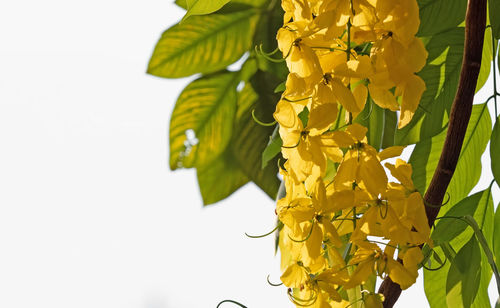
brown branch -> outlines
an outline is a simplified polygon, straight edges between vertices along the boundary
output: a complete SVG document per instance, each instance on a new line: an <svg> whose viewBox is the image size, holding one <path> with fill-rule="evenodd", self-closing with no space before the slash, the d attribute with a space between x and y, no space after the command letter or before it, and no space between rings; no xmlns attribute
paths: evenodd
<svg viewBox="0 0 500 308"><path fill-rule="evenodd" d="M426 206L426 210L429 226L432 226L440 210L439 205L442 204L444 196L456 168L467 128L471 114L476 85L481 63L483 45L486 22L486 0L469 0L468 3L466 17L465 36L463 60L458 88L451 109L447 134L439 162L429 186L424 197L427 204L437 206ZM401 289L399 285L387 278L382 283L378 291L385 296L384 308L392 308L401 294Z"/></svg>

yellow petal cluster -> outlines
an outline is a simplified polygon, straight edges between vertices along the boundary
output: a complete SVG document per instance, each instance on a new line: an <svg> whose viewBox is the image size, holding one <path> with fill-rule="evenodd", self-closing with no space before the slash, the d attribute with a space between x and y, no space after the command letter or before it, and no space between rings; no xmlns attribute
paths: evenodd
<svg viewBox="0 0 500 308"><path fill-rule="evenodd" d="M397 158L394 164L383 161L401 156L403 147L390 147L379 152L367 143L367 129L354 121L363 109L368 98L381 107L399 112L399 128L408 124L416 110L426 84L415 74L425 65L427 53L423 44L415 35L419 26L419 13L416 0L283 0L284 24L277 34L278 45L290 71L283 94L274 114L283 143L282 154L286 160L280 170L286 189L286 196L278 201L276 212L283 227L280 233L279 245L281 253L282 283L289 288L288 295L297 306L324 307L344 307L349 305L344 291L357 287L363 290L366 283L375 276L389 277L405 290L416 281L418 265L424 259L419 244L431 244L423 200L411 181L412 167L406 162ZM383 296L370 292L362 292L364 307L382 307ZM395 180L390 182L388 174Z"/></svg>

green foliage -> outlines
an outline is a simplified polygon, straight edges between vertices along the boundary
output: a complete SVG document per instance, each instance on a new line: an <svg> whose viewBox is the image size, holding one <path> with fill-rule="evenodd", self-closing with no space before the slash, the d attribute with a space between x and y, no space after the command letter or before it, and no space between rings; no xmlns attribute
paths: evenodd
<svg viewBox="0 0 500 308"><path fill-rule="evenodd" d="M479 287L481 271L481 253L479 245L475 237L473 235L470 240L461 248L453 260L448 273L446 284L446 301L449 307L470 307L477 293Z"/></svg>
<svg viewBox="0 0 500 308"><path fill-rule="evenodd" d="M426 90L423 95L418 109L409 125L395 132L395 144L404 145L416 143L439 134L447 125L449 114L458 83L463 54L464 31L463 27L457 27L464 22L467 0L420 0L419 2L421 22L418 35L423 37L429 54L426 66L418 74L426 83Z"/></svg>
<svg viewBox="0 0 500 308"><path fill-rule="evenodd" d="M447 281L451 265L455 257L453 252L458 251L468 242L473 235L473 231L469 228L463 229L462 233L455 232L452 234L434 234L444 232L444 226L436 228L432 235L432 238L447 238L454 237L448 242L441 242L439 247L434 249L444 260L445 254L442 247L448 247L452 249L451 260L448 260L442 268L436 271L424 270L424 287L427 298L431 307L436 308L447 307ZM455 214L459 215L463 212L473 213L474 218L485 235L488 245L491 247L493 240L493 202L491 194L491 189L487 189L472 196L466 201L451 213L444 211L440 212L441 216L446 216L451 217ZM471 306L480 308L489 306L489 299L487 291L487 287L491 278L491 270L484 254L481 254L481 270L479 287L478 292ZM461 228L462 221L452 218L446 218L439 222L438 225L442 223L446 220L450 220L451 226ZM431 266L435 268L439 266L439 263L431 260ZM478 202L474 211L473 202Z"/></svg>
<svg viewBox="0 0 500 308"><path fill-rule="evenodd" d="M476 92L480 90L485 84L489 76L490 76L491 64L493 58L492 49L493 47L491 37L491 28L487 28L485 31L484 43L483 48L482 58L480 71L476 87Z"/></svg>
<svg viewBox="0 0 500 308"><path fill-rule="evenodd" d="M468 225L465 221L460 220L452 217L460 217L467 215L473 216L476 211L478 207L484 192L480 192L467 197L462 200L446 212L446 216L451 217L442 219L437 223L432 234L432 238L435 242L437 244L451 241L463 232L464 232Z"/></svg>
<svg viewBox="0 0 500 308"><path fill-rule="evenodd" d="M415 143L434 136L441 132L448 122L449 113L457 88L463 56L464 28L454 28L449 30L439 33L426 40L426 48L429 54L426 66L418 74L426 83L426 90L423 94L420 104L411 122L404 128L396 131L395 139L395 143L399 145L403 145Z"/></svg>
<svg viewBox="0 0 500 308"><path fill-rule="evenodd" d="M496 209L494 217L494 225L493 244L493 250L494 254L497 264L500 262L500 203L499 203L496 208Z"/></svg>
<svg viewBox="0 0 500 308"><path fill-rule="evenodd" d="M464 21L466 9L467 0L420 0L418 1L420 12L420 27L418 33L419 36L429 36L437 34L456 27Z"/></svg>
<svg viewBox="0 0 500 308"><path fill-rule="evenodd" d="M238 74L231 72L223 72L202 77L194 81L185 88L179 97L171 117L170 128L170 166L172 170L179 168L202 167L212 163L225 149L231 139L237 105L236 88ZM198 141L190 145L186 132L193 129Z"/></svg>
<svg viewBox="0 0 500 308"><path fill-rule="evenodd" d="M272 91L276 84L271 83L267 85L267 88L260 88L256 80L267 79L261 75L267 75L262 72L257 72L256 74L239 94L236 124L230 146L244 173L258 186L273 199L275 198L279 187L277 160L275 158L263 168L262 154L268 143L268 138L273 132L273 127L262 126L255 122L252 116L252 110L257 117L269 121L272 119L272 112L278 99Z"/></svg>
<svg viewBox="0 0 500 308"><path fill-rule="evenodd" d="M183 90L176 103L170 123L170 166L172 170L179 168L196 168L199 187L205 205L220 201L250 181L272 198L276 197L280 182L277 177L282 142L272 116L283 89L288 72L285 64L269 61L261 52L270 52L277 47L276 33L284 21L280 1L252 0L176 0L175 3L188 11L182 21L164 32L155 48L147 72L158 77L176 78L201 74ZM492 172L496 180L500 182L500 117L492 130L487 104L474 105L454 175L446 193L450 198L440 211L441 218L436 222L432 235L435 245L429 260L431 268L443 267L436 271L424 270L424 288L431 307L489 307L488 288L492 272L487 259L467 223L457 218L470 214L477 221L498 262L500 258L500 210L494 211L491 188L468 196L481 177L481 157L489 141ZM368 128L367 142L377 149L398 145L416 144L410 159L413 169L413 182L422 194L426 191L438 163L446 136L450 110L456 93L463 58L464 38L464 22L467 0L419 0L421 24L418 32L429 54L426 65L418 74L426 82L426 89L412 121L404 129L397 130L397 113L382 109L369 100L355 121ZM493 46L497 46L500 35L500 0L488 0L491 27L486 30L480 71L476 91L484 86L491 72L491 62L495 57ZM332 180L338 166L329 160L327 170L327 179ZM241 69L228 70L228 66L240 59L245 59ZM299 118L306 124L309 110L305 107ZM345 118L345 110L340 110L339 120ZM278 52L270 56L278 60L282 55Z"/></svg>
<svg viewBox="0 0 500 308"><path fill-rule="evenodd" d="M208 1L204 0L186 0L186 6L188 9L183 19L184 20L190 16L199 15L204 15L212 13L222 8L226 4L231 0L212 0Z"/></svg>
<svg viewBox="0 0 500 308"><path fill-rule="evenodd" d="M498 12L500 12L500 0L490 0L488 1L489 9L489 18L493 32L494 38L496 39L500 39L500 18L498 18Z"/></svg>
<svg viewBox="0 0 500 308"><path fill-rule="evenodd" d="M486 103L479 105L474 105L458 162L454 174L447 191L450 196L449 203L441 209L442 213L448 210L450 207L466 197L478 182L481 176L482 170L481 157L485 150L489 140L488 136L491 134L491 118Z"/></svg>
<svg viewBox="0 0 500 308"><path fill-rule="evenodd" d="M250 8L227 14L214 14L199 16L193 16L181 23L177 24L165 31L156 46L148 67L148 73L161 77L173 78L184 77L199 73L212 73L223 69L237 60L252 47L252 41L259 15L256 9Z"/></svg>
<svg viewBox="0 0 500 308"><path fill-rule="evenodd" d="M265 168L269 162L269 161L275 157L281 152L281 148L283 144L282 140L278 134L273 133L273 134L270 139L268 144L265 149L262 153L262 168Z"/></svg>
<svg viewBox="0 0 500 308"><path fill-rule="evenodd" d="M491 167L493 174L494 177L497 182L500 186L500 160L497 158L500 153L500 117L498 117L494 126L493 130L491 134L490 154L491 160Z"/></svg>
<svg viewBox="0 0 500 308"><path fill-rule="evenodd" d="M384 137L384 131L386 124L385 118L386 114L384 109L375 104L370 98L365 106L364 110L358 115L354 122L359 123L368 129L367 137L368 143L372 146L377 150L381 149L382 145L382 141ZM390 126L388 130L388 134L391 130ZM394 129L396 126L391 128ZM396 123L391 123L395 125Z"/></svg>
<svg viewBox="0 0 500 308"><path fill-rule="evenodd" d="M240 187L247 183L249 179L240 168L239 164L236 159L229 150L226 150L214 163L197 169L197 177L203 201L205 205L213 204L227 197Z"/></svg>
<svg viewBox="0 0 500 308"><path fill-rule="evenodd" d="M232 138L223 154L216 159L212 164L205 165L197 169L198 180L204 204L211 204L219 201L227 197L237 189L251 180L272 198L275 198L279 187L279 181L277 177L277 161L263 168L255 167L262 165L261 156L267 142L265 137L272 132L272 128L260 126L252 118L250 111L254 110L256 114L269 116L269 112L274 106L257 94L249 82L238 94L238 105L236 114L234 131Z"/></svg>
<svg viewBox="0 0 500 308"><path fill-rule="evenodd" d="M252 113L261 121L272 122L272 114L279 97L274 91L286 75L286 66L282 63L268 65L254 50L254 46L261 44L266 48L276 48L275 36L284 15L278 3L270 7L268 1L232 0L201 1L195 0L177 0L176 4L187 10L184 19L164 32L156 46L149 64L148 73L159 77L174 78L184 77L199 73L204 74L186 86L177 101L170 121L170 166L172 170L180 168L196 168L198 181L204 204L210 204L222 200L247 182L252 181L272 198L276 197L279 186L277 161L278 157L272 153L263 158L262 154L266 148L275 127L260 126L252 117ZM249 56L238 72L228 71L226 67L241 58L245 53ZM275 149L271 153L281 146L274 142Z"/></svg>
<svg viewBox="0 0 500 308"><path fill-rule="evenodd" d="M481 174L481 156L485 149L488 142L491 129L491 120L486 104L474 105L457 166L453 177L448 189L450 200L447 205L441 209L442 213L467 195L477 182ZM417 143L410 159L414 171L412 177L416 187L421 192L425 192L432 178L435 169L439 160L446 135L446 130L435 136Z"/></svg>
<svg viewBox="0 0 500 308"><path fill-rule="evenodd" d="M385 110L385 116L384 131L382 143L382 148L386 148L394 145L395 143L395 136L397 129L397 115L396 113L389 110Z"/></svg>
<svg viewBox="0 0 500 308"><path fill-rule="evenodd" d="M241 4L250 5L256 7L260 7L266 4L268 0L230 0L231 3ZM175 4L182 8L186 10L188 9L188 4L186 0L175 0ZM209 2L213 0L208 1L204 0L203 0L205 2ZM229 2L224 0L226 3ZM211 11L214 12L216 11Z"/></svg>

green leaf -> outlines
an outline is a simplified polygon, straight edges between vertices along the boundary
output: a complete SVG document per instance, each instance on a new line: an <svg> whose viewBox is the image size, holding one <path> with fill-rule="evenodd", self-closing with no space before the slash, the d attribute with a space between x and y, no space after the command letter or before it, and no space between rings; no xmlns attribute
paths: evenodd
<svg viewBox="0 0 500 308"><path fill-rule="evenodd" d="M448 204L442 207L441 214L445 212L460 200L467 196L470 191L476 184L481 174L481 156L486 147L491 130L491 121L486 104L482 104L473 106L471 117L467 129L459 159L453 176L448 189L448 193L450 197ZM416 146L411 156L409 161L412 165L414 171L412 177L415 185L420 192L425 192L431 180L439 160L446 135L445 129L441 133L434 137L419 142Z"/></svg>
<svg viewBox="0 0 500 308"><path fill-rule="evenodd" d="M490 307L490 301L488 291L488 287L490 283L492 275L492 270L488 262L488 260L483 251L481 249L481 277L479 286L476 297L471 307L473 308L477 308Z"/></svg>
<svg viewBox="0 0 500 308"><path fill-rule="evenodd" d="M302 123L303 127L307 127L308 122L309 118L309 110L307 106L305 106L302 111L298 114L298 116Z"/></svg>
<svg viewBox="0 0 500 308"><path fill-rule="evenodd" d="M397 128L397 116L396 112L386 109L385 112L385 120L383 137L382 144L382 148L384 149L394 145L395 143L395 136Z"/></svg>
<svg viewBox="0 0 500 308"><path fill-rule="evenodd" d="M278 82L271 82L264 88L259 88L255 79L267 79L263 75L264 73L259 71L250 81L239 94L238 101L238 108L233 138L230 144L230 147L243 172L260 188L274 200L277 194L280 182L277 176L278 170L276 159L264 168L260 168L263 164L262 159L262 154L267 145L270 135L273 133L274 127L262 126L256 123L252 116L252 109L258 118L267 121L272 121L272 113L279 98L272 91Z"/></svg>
<svg viewBox="0 0 500 308"><path fill-rule="evenodd" d="M201 168L197 168L197 178L204 205L212 204L224 199L249 181L249 179L241 169L239 164L230 151L226 150L223 154L218 157L213 163Z"/></svg>
<svg viewBox="0 0 500 308"><path fill-rule="evenodd" d="M486 240L489 247L493 247L494 219L494 213L493 200L491 196L491 186L490 188L490 192L487 203L485 207L478 207L478 210L474 218L478 223L484 235ZM490 307L490 302L488 292L488 287L491 281L492 271L487 258L482 249L481 258L482 258L481 281L479 287L478 293L472 305L473 308L477 308Z"/></svg>
<svg viewBox="0 0 500 308"><path fill-rule="evenodd" d="M202 77L189 84L180 95L173 111L170 123L170 168L174 170L180 167L188 168L193 167L203 167L213 162L225 149L231 138L237 103L236 98L236 87L238 74L231 72L223 72ZM187 132L193 131L198 142L188 139Z"/></svg>
<svg viewBox="0 0 500 308"><path fill-rule="evenodd" d="M227 14L213 14L201 16L193 16L181 24L177 24L165 31L156 46L148 66L148 73L156 76L170 78L186 77L196 73L209 73L219 71L240 58L251 47L258 17L258 12L255 8Z"/></svg>
<svg viewBox="0 0 500 308"><path fill-rule="evenodd" d="M278 98L271 92L277 81L271 82L268 76L264 76L258 71L246 84L242 91L238 93L236 113L234 117L233 133L230 141L224 152L211 163L205 166L197 167L198 181L203 200L205 205L217 202L227 197L247 182L252 181L267 194L274 199L279 188L279 184L277 163L275 162L262 169L261 154L267 144L268 138L274 127L266 127L258 125L252 118L252 109L258 117L267 121L271 116ZM260 94L255 91L252 83L255 79L264 80L267 88L259 88Z"/></svg>
<svg viewBox="0 0 500 308"><path fill-rule="evenodd" d="M433 36L428 41L426 45L429 54L426 65L418 75L426 82L426 90L423 94L418 108L411 122L405 127L396 131L395 142L398 145L405 145L415 143L436 135L445 127L448 121L448 115L455 96L459 78L463 55L464 28L455 28Z"/></svg>
<svg viewBox="0 0 500 308"><path fill-rule="evenodd" d="M174 3L178 6L186 10L187 10L188 7L187 4L186 0L175 0Z"/></svg>
<svg viewBox="0 0 500 308"><path fill-rule="evenodd" d="M269 7L265 14L264 13L259 21L258 28L254 41L257 46L262 44L263 49L266 53L276 49L277 47L277 42L276 35L278 31L283 25L283 18L284 12L281 6L281 1L274 1L273 7ZM272 1L267 1L268 4Z"/></svg>
<svg viewBox="0 0 500 308"><path fill-rule="evenodd" d="M493 251L497 264L500 264L500 202L497 206L494 217L494 226L493 241L492 239L493 245Z"/></svg>
<svg viewBox="0 0 500 308"><path fill-rule="evenodd" d="M448 188L448 192L450 196L449 203L441 209L443 212L448 210L452 206L467 196L472 189L478 182L481 176L482 166L481 161L481 157L485 150L488 143L488 136L490 136L492 124L490 115L486 103L479 105L474 105L469 123L464 140L458 163L452 179Z"/></svg>
<svg viewBox="0 0 500 308"><path fill-rule="evenodd" d="M354 122L362 125L368 129L367 136L368 144L375 148L377 151L381 149L382 143L382 139L384 134L385 118L385 114L384 109L375 104L370 98L365 105L365 107L356 118Z"/></svg>
<svg viewBox="0 0 500 308"><path fill-rule="evenodd" d="M464 21L466 12L467 0L420 0L418 1L420 13L420 26L417 36L429 36L437 34L455 27L462 23Z"/></svg>
<svg viewBox="0 0 500 308"><path fill-rule="evenodd" d="M440 265L443 265L444 264L444 260L443 262L442 260L436 252L434 252L433 255L434 260Z"/></svg>
<svg viewBox="0 0 500 308"><path fill-rule="evenodd" d="M231 0L186 0L186 4L188 9L184 17L183 16L183 21L190 16L199 15L206 15L217 11Z"/></svg>
<svg viewBox="0 0 500 308"><path fill-rule="evenodd" d="M257 73L258 69L258 64L256 59L252 57L249 57L243 64L240 70L240 78L241 82L245 83L247 82Z"/></svg>
<svg viewBox="0 0 500 308"><path fill-rule="evenodd" d="M236 3L241 4L250 5L254 7L261 7L268 2L266 1L268 0L230 0L231 3ZM182 8L186 10L188 9L188 5L186 0L176 0L175 3L177 5ZM199 0L202 1L208 1L206 0Z"/></svg>
<svg viewBox="0 0 500 308"><path fill-rule="evenodd" d="M497 183L500 185L500 162L498 158L498 156L500 152L500 115L496 120L491 136L490 151L491 167L493 175Z"/></svg>
<svg viewBox="0 0 500 308"><path fill-rule="evenodd" d="M266 11L266 14L262 14L259 20L254 41L254 46L262 46L263 51L269 53L277 49L277 45L276 34L279 28L283 26L283 18L284 12L280 5L280 1L276 1L273 8ZM264 71L275 74L282 81L286 80L288 73L288 69L285 62L272 62L267 59L260 53L254 53L259 63L259 68ZM281 58L281 52L277 52L270 56L277 59Z"/></svg>
<svg viewBox="0 0 500 308"><path fill-rule="evenodd" d="M482 54L481 65L479 74L476 87L476 93L482 88L488 79L490 73L491 67L491 63L493 58L492 51L493 46L491 36L491 29L486 27L485 32L484 41Z"/></svg>
<svg viewBox="0 0 500 308"><path fill-rule="evenodd" d="M499 11L500 13L500 0L490 0L488 1L489 9L489 16L491 27L493 31L493 34L496 39L500 39L500 19L498 13Z"/></svg>
<svg viewBox="0 0 500 308"><path fill-rule="evenodd" d="M279 134L273 134L273 136L271 137L269 142L266 147L262 153L262 164L261 168L265 168L270 160L277 156L281 151L281 148L283 144Z"/></svg>
<svg viewBox="0 0 500 308"><path fill-rule="evenodd" d="M475 236L472 236L470 240L462 247L453 260L447 275L446 288L447 295L446 300L448 307L460 308L461 307L469 308L471 305L475 297L478 290L480 280L481 268L481 253L480 248Z"/></svg>
<svg viewBox="0 0 500 308"><path fill-rule="evenodd" d="M434 229L432 233L432 239L438 244L441 242L449 242L464 231L468 226L468 224L462 220L450 218L445 218L439 220ZM473 216L475 212L478 207L481 199L484 203L486 199L482 200L483 195L485 191L481 191L462 200L455 205L447 212L446 211L446 216L455 217L461 217L467 215Z"/></svg>
<svg viewBox="0 0 500 308"><path fill-rule="evenodd" d="M275 88L274 93L280 93L285 91L286 89L286 81L285 81L281 83Z"/></svg>
<svg viewBox="0 0 500 308"><path fill-rule="evenodd" d="M432 271L424 270L424 287L427 298L431 307L436 308L446 307L446 281L451 262L446 262L443 268L437 271ZM493 225L493 202L490 189L481 192L481 198L473 216L486 238L489 245L492 245ZM478 293L471 307L477 308L488 307L482 304L489 301L487 291L487 287L491 277L491 270L488 269L489 265L485 259L484 253L482 257L481 281ZM468 228L448 242L455 250L460 250L473 234L472 228ZM435 251L440 254L440 258L445 258L441 248L437 247ZM431 267L434 268L440 265L431 261ZM441 216L450 215L442 210Z"/></svg>

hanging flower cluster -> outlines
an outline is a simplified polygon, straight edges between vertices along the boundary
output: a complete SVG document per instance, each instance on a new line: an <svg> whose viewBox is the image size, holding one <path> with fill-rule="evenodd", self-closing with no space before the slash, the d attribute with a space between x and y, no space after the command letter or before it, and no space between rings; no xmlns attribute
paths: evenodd
<svg viewBox="0 0 500 308"><path fill-rule="evenodd" d="M323 307L345 307L349 303L342 294L356 287L360 289L375 277L389 277L405 290L416 281L418 265L424 259L419 245L430 242L430 232L421 195L416 190L411 179L412 167L399 158L394 165L383 160L400 156L404 147L391 147L379 152L367 143L366 128L353 122L363 109L368 98L380 107L400 112L399 128L408 124L418 106L425 84L416 74L426 63L427 53L422 42L415 37L419 24L419 13L416 0L281 0L284 13L284 25L277 34L279 47L285 58L290 72L286 82L286 88L274 114L283 143L282 154L286 160L281 170L286 188L286 196L277 202L277 215L283 225L279 242L282 258L282 282L288 287L290 299L298 306ZM381 295L361 291L361 300L366 307L380 307ZM334 165L335 177L328 179L327 168ZM387 169L398 182L388 181Z"/></svg>

